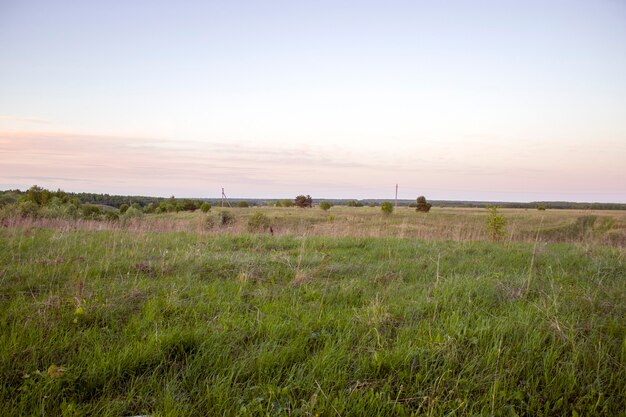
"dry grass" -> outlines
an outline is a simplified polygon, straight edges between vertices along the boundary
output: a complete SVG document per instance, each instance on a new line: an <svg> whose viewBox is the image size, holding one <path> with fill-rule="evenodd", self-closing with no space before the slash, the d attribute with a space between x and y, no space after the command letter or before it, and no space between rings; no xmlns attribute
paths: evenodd
<svg viewBox="0 0 626 417"><path fill-rule="evenodd" d="M277 235L295 235L349 237L394 237L441 241L485 241L489 239L485 226L486 209L446 208L433 208L429 214L417 213L412 209L401 207L390 216L382 216L379 207L352 208L348 207L333 207L328 213L316 208L309 209L262 207L258 208L238 208L228 209L235 217L235 223L221 227L217 219L219 208L205 215L201 212L147 215L141 218L118 222L79 220L17 218L5 219L3 227L25 229L33 227L43 227L61 230L129 230L137 232L193 232L201 234L245 234L249 232L247 224L248 218L256 212L260 211L271 219L273 233ZM541 211L526 209L499 209L507 220L505 242L519 241L566 242L626 246L626 211L555 210ZM207 223L207 217L215 218Z"/></svg>

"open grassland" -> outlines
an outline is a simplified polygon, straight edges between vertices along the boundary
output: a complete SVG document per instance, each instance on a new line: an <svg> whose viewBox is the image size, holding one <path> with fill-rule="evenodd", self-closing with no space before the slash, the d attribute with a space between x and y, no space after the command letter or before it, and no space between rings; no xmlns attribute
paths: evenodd
<svg viewBox="0 0 626 417"><path fill-rule="evenodd" d="M306 235L342 237L394 237L444 241L466 241L489 240L489 235L485 226L485 220L488 213L486 209L434 208L428 213L416 213L414 209L399 206L390 217L382 215L379 207L366 207L356 208L337 206L326 212L318 208L307 209L266 207L250 208L214 208L207 214L199 212L186 212L144 215L140 218L125 219L115 222L78 220L13 218L4 220L5 226L12 227L37 226L42 227L90 229L94 230L117 229L139 231L183 231L214 234L238 234L250 232L248 222L251 216L261 213L269 219L275 235ZM532 209L498 209L507 222L503 241L534 241L538 238L544 242L569 242L589 244L601 244L626 247L626 211L612 210L554 210L540 211ZM233 217L233 222L227 225L221 225L219 215L220 211L228 211Z"/></svg>
<svg viewBox="0 0 626 417"><path fill-rule="evenodd" d="M624 213L598 212L502 210L509 221L506 238L499 242L485 242L483 210L438 210L421 217L406 208L385 219L378 210L333 208L327 214L320 210L264 209L276 233L247 234L247 220L256 209L232 210L237 221L228 227L208 226L205 214L151 215L127 223L15 221L0 231L0 415L97 416L153 415L358 416L365 415L626 416L626 269L624 246L607 244L623 233Z"/></svg>

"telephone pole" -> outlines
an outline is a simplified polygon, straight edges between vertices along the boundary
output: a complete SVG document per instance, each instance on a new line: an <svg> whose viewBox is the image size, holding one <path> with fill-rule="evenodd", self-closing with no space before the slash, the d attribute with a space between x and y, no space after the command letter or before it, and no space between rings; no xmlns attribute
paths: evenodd
<svg viewBox="0 0 626 417"><path fill-rule="evenodd" d="M397 208L398 203L397 199L398 201L398 184L396 184L395 197L395 207Z"/></svg>
<svg viewBox="0 0 626 417"><path fill-rule="evenodd" d="M224 204L225 199L228 205L228 206L232 208L232 207L226 195L225 196L224 188L222 188L221 202L221 206L223 209L224 205Z"/></svg>

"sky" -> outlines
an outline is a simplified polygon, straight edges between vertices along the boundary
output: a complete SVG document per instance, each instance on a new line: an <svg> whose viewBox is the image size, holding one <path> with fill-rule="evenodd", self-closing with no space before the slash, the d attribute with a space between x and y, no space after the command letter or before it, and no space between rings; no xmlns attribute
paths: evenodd
<svg viewBox="0 0 626 417"><path fill-rule="evenodd" d="M626 2L621 0L477 1L174 1L0 0L0 189L27 188L35 184L57 190L182 197L220 197L222 186L231 198L285 198L307 193L316 198L392 198L399 183L399 198L412 199L422 194L431 199L498 201L568 200L626 203Z"/></svg>

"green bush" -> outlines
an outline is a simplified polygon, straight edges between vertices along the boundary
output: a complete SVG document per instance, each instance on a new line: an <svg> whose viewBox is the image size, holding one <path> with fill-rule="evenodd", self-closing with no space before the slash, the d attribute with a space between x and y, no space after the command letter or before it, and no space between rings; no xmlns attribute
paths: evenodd
<svg viewBox="0 0 626 417"><path fill-rule="evenodd" d="M537 210L541 211L545 211L546 209L545 205L538 205L537 208Z"/></svg>
<svg viewBox="0 0 626 417"><path fill-rule="evenodd" d="M381 205L381 210L384 215L389 215L393 213L394 207L392 203L390 202L383 202Z"/></svg>
<svg viewBox="0 0 626 417"><path fill-rule="evenodd" d="M247 208L249 207L249 203L246 201L241 201L237 202L237 207L240 208Z"/></svg>
<svg viewBox="0 0 626 417"><path fill-rule="evenodd" d="M143 211L132 206L122 214L122 219L126 220L143 217Z"/></svg>
<svg viewBox="0 0 626 417"><path fill-rule="evenodd" d="M323 210L325 211L329 210L332 206L331 202L323 201L319 203L319 207Z"/></svg>
<svg viewBox="0 0 626 417"><path fill-rule="evenodd" d="M143 212L148 214L155 213L158 207L157 206L155 203L150 203L143 208Z"/></svg>
<svg viewBox="0 0 626 417"><path fill-rule="evenodd" d="M351 200L347 202L347 206L350 207L363 207L363 203L357 200Z"/></svg>
<svg viewBox="0 0 626 417"><path fill-rule="evenodd" d="M271 223L270 219L266 215L261 212L255 212L248 220L248 230L251 232L260 231L264 231L270 228Z"/></svg>
<svg viewBox="0 0 626 417"><path fill-rule="evenodd" d="M38 213L39 207L36 203L30 200L22 200L17 205L17 214L23 217L37 217Z"/></svg>
<svg viewBox="0 0 626 417"><path fill-rule="evenodd" d="M182 210L185 211L192 211L192 212L199 208L198 207L198 206L194 201L186 199L187 200L184 200L181 206Z"/></svg>
<svg viewBox="0 0 626 417"><path fill-rule="evenodd" d="M486 219L486 226L487 232L491 239L497 240L505 236L505 227L507 222L505 218L497 212L498 206L487 206L486 208L489 212Z"/></svg>
<svg viewBox="0 0 626 417"><path fill-rule="evenodd" d="M104 213L104 216L105 220L110 221L115 221L119 220L119 214L114 211L109 210Z"/></svg>
<svg viewBox="0 0 626 417"><path fill-rule="evenodd" d="M285 199L280 201L280 206L285 207L292 207L294 206L294 202L293 201L288 199Z"/></svg>
<svg viewBox="0 0 626 417"><path fill-rule="evenodd" d="M121 206L120 204L119 210L121 214L123 214L129 209L129 205L127 204L122 204Z"/></svg>
<svg viewBox="0 0 626 417"><path fill-rule="evenodd" d="M89 204L86 204L81 207L82 217L85 219L89 219L94 220L99 219L99 218L102 213L102 212L98 206Z"/></svg>
<svg viewBox="0 0 626 417"><path fill-rule="evenodd" d="M226 226L234 223L235 221L235 217L229 211L223 210L218 214L220 224L223 226Z"/></svg>
<svg viewBox="0 0 626 417"><path fill-rule="evenodd" d="M210 204L207 202L203 202L200 207L200 209L203 213L207 213L211 208L211 204Z"/></svg>
<svg viewBox="0 0 626 417"><path fill-rule="evenodd" d="M79 217L79 211L76 206L70 203L60 204L59 205L60 201L56 197L52 199L51 204L41 207L38 212L42 217L47 218L56 218L71 219L75 219Z"/></svg>

